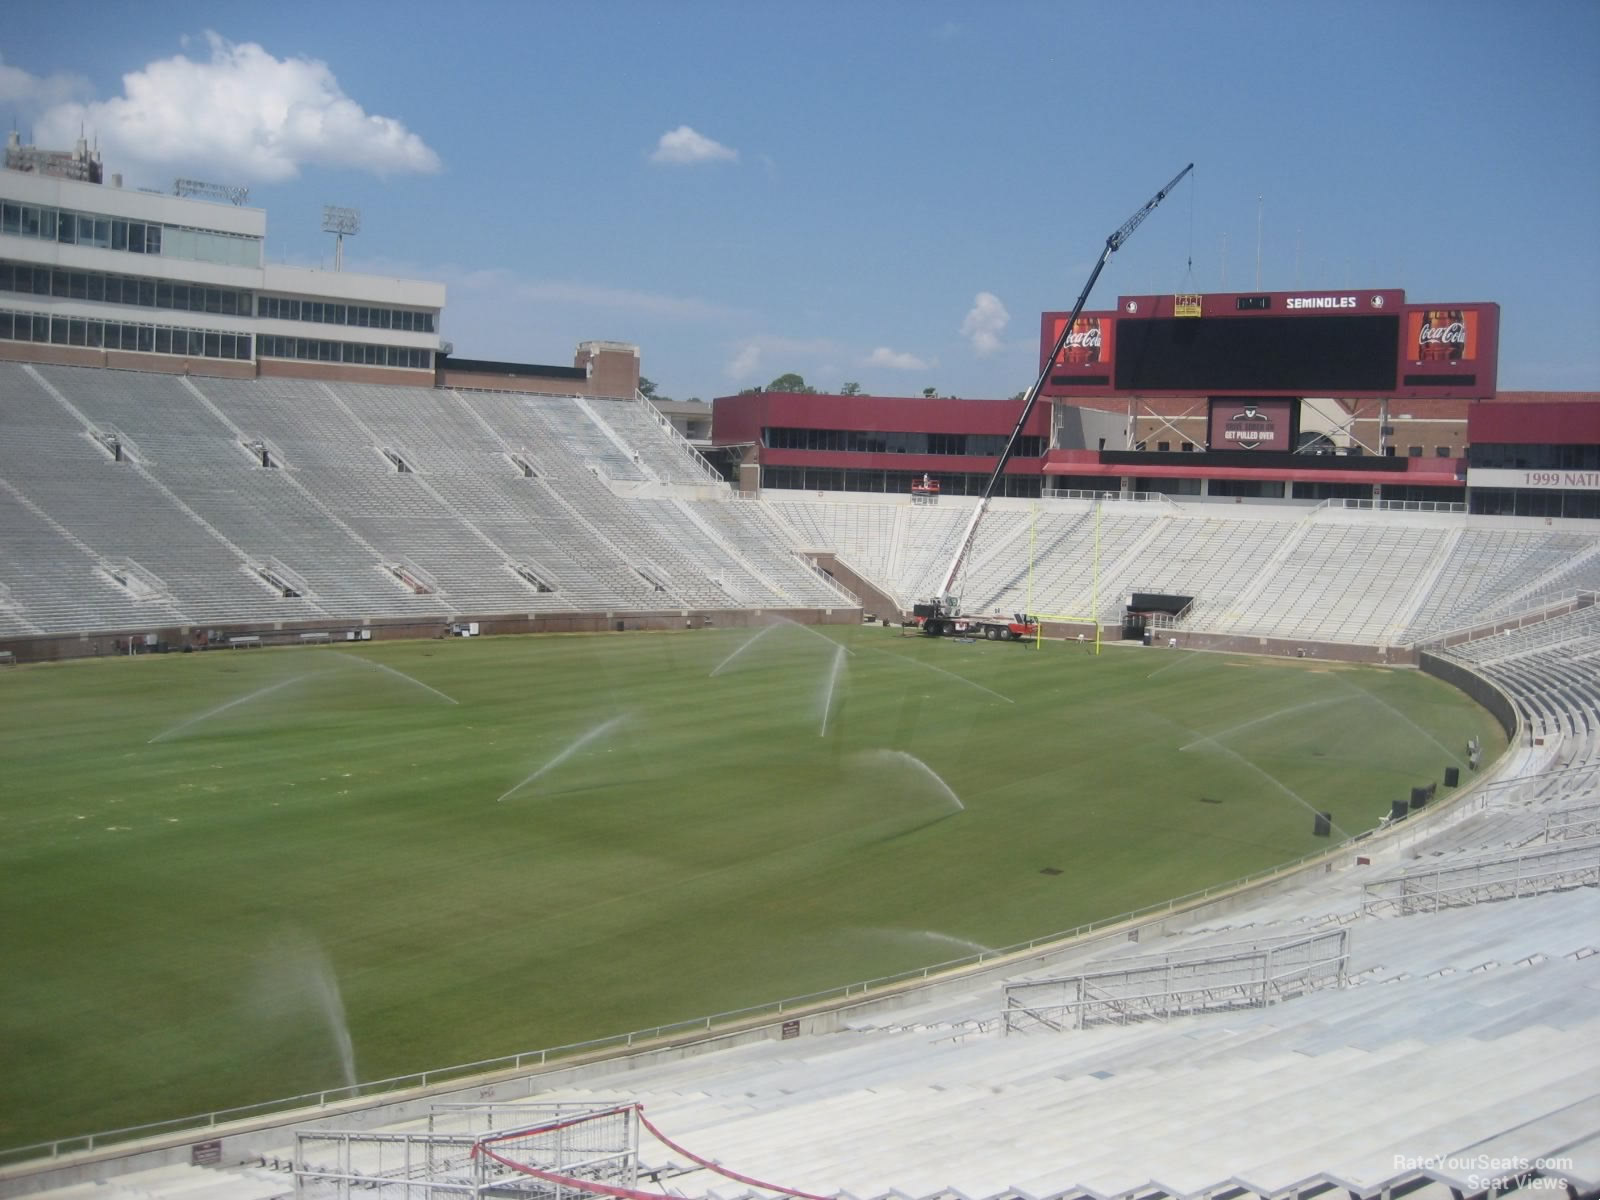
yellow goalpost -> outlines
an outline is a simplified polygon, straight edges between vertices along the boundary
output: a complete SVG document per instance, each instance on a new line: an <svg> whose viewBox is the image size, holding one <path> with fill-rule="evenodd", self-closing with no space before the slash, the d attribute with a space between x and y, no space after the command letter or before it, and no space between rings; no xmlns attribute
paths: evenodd
<svg viewBox="0 0 1600 1200"><path fill-rule="evenodd" d="M1034 620L1036 649L1042 649L1042 627L1045 620L1091 624L1094 629L1092 653L1099 655L1101 648L1101 625L1097 615L1086 616L1071 614L1037 613L1033 610L1033 577L1036 548L1036 523L1038 508L1036 503L1031 510L1029 539L1028 598L1028 613ZM1099 608L1100 552L1100 524L1101 502L1097 497L1094 503L1094 547L1091 595L1091 613L1098 614Z"/></svg>

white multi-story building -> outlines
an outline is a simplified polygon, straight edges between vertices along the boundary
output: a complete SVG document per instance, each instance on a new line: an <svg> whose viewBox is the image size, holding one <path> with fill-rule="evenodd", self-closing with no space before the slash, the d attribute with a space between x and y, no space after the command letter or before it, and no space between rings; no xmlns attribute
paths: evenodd
<svg viewBox="0 0 1600 1200"><path fill-rule="evenodd" d="M99 163L82 144L70 156L24 148L12 132L0 181L0 358L237 377L298 376L432 386L446 288L438 283L280 265L263 261L266 215L262 210L138 190L99 183Z"/></svg>

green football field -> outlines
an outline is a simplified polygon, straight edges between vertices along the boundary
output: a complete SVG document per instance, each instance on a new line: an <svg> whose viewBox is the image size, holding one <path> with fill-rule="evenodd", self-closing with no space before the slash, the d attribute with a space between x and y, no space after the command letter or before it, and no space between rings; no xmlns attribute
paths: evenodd
<svg viewBox="0 0 1600 1200"><path fill-rule="evenodd" d="M5 670L0 677L0 1147L181 1116L637 1029L875 978L1047 934L1244 875L1316 850L1312 809L1351 833L1372 827L1414 785L1440 779L1475 734L1493 758L1504 738L1489 714L1420 672L1116 646L1095 657L1075 646L940 642L878 628L777 625L760 629L373 644L99 660Z"/></svg>

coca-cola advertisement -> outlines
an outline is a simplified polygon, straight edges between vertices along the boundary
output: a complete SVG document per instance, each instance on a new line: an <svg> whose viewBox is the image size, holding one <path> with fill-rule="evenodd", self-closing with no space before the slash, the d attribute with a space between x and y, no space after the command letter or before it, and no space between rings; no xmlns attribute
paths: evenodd
<svg viewBox="0 0 1600 1200"><path fill-rule="evenodd" d="M1478 313L1472 309L1441 309L1417 309L1408 314L1408 356L1413 362L1440 365L1472 361L1477 357L1477 333Z"/></svg>
<svg viewBox="0 0 1600 1200"><path fill-rule="evenodd" d="M1110 362L1111 337L1114 326L1112 320L1098 315L1079 316L1067 338L1058 361L1059 366L1081 369ZM1059 338L1066 318L1058 318L1053 323L1053 338Z"/></svg>

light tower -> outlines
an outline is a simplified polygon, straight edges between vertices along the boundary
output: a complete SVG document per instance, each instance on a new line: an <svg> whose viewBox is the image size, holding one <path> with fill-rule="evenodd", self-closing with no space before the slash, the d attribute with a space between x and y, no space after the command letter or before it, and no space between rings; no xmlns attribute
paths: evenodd
<svg viewBox="0 0 1600 1200"><path fill-rule="evenodd" d="M336 235L334 266L336 272L342 270L342 256L343 240L346 235L353 235L359 232L361 215L359 209L338 206L324 205L323 212L322 230Z"/></svg>

